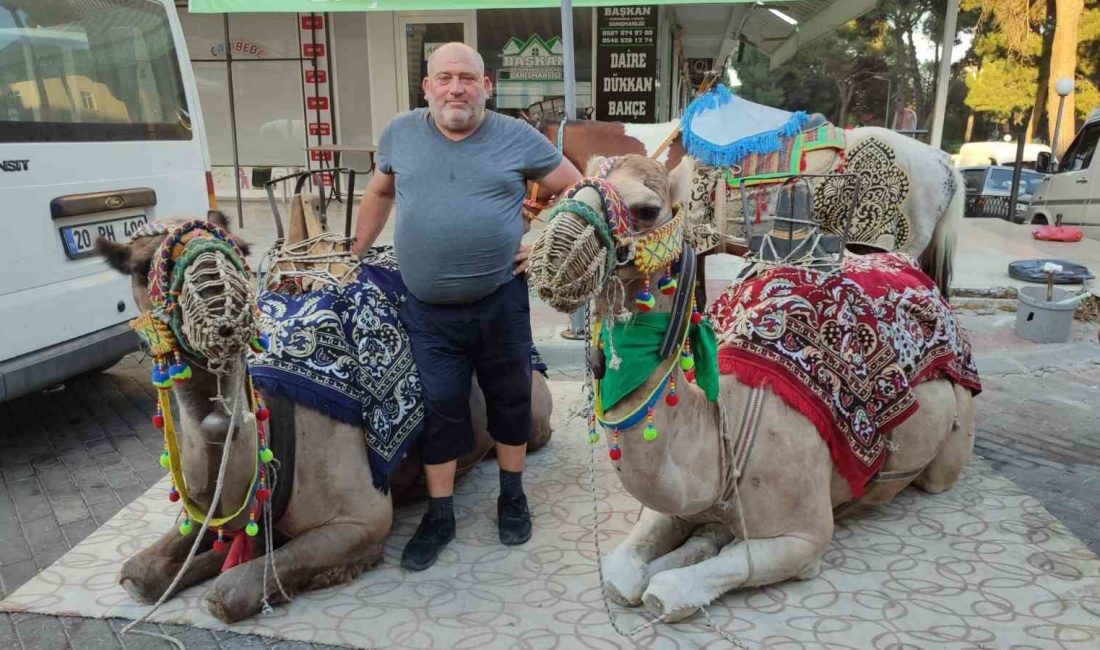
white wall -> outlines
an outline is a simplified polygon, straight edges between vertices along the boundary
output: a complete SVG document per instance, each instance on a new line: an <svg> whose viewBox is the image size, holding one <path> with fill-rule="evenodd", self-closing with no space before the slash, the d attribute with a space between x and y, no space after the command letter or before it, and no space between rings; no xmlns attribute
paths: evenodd
<svg viewBox="0 0 1100 650"><path fill-rule="evenodd" d="M335 92L335 107L337 143L349 145L374 145L371 98L371 61L368 49L367 21L363 14L329 14L332 40L333 88ZM370 159L364 155L358 156L343 154L341 164L357 169L368 169Z"/></svg>
<svg viewBox="0 0 1100 650"><path fill-rule="evenodd" d="M366 41L367 57L370 63L368 70L369 82L369 116L371 124L371 136L373 143L377 144L380 134L387 123L398 113L397 76L397 67L395 43L395 18L393 12L367 12L366 17Z"/></svg>

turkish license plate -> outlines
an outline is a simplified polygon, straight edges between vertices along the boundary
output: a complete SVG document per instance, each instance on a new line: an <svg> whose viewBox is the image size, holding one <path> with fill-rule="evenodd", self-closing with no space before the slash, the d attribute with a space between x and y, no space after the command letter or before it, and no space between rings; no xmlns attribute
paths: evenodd
<svg viewBox="0 0 1100 650"><path fill-rule="evenodd" d="M128 242L134 231L149 220L145 214L127 217L70 226L64 226L59 229L66 255L71 259L75 259L95 254L94 245L97 238L102 237L113 242Z"/></svg>

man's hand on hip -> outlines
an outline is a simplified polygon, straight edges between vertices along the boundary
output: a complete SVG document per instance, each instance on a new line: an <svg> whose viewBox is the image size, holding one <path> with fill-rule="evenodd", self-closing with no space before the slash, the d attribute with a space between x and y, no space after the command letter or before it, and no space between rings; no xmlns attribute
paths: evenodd
<svg viewBox="0 0 1100 650"><path fill-rule="evenodd" d="M513 274L516 276L526 274L530 268L531 264L530 257L532 246L529 244L521 244L514 258L515 265Z"/></svg>

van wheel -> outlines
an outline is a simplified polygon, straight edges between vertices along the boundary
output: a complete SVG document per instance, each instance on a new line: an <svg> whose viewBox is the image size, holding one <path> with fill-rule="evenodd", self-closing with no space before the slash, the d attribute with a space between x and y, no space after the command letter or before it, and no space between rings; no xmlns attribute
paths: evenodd
<svg viewBox="0 0 1100 650"><path fill-rule="evenodd" d="M1031 225L1049 225L1048 218L1044 215L1036 215L1032 220Z"/></svg>

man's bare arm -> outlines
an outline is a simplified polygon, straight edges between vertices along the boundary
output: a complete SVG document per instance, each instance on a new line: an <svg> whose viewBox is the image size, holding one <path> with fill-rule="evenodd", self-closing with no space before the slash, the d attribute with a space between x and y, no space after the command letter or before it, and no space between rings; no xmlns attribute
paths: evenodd
<svg viewBox="0 0 1100 650"><path fill-rule="evenodd" d="M540 179L538 179L540 186L548 190L553 194L559 194L582 179L582 175L572 163L568 159L563 157L561 163L552 171Z"/></svg>
<svg viewBox="0 0 1100 650"><path fill-rule="evenodd" d="M358 210L355 237L352 247L352 252L361 256L372 246L385 225L394 203L395 193L394 175L384 173L376 169L365 191Z"/></svg>
<svg viewBox="0 0 1100 650"><path fill-rule="evenodd" d="M545 190L554 195L560 194L560 193L582 179L581 174L569 160L563 157L561 163L552 171L538 180L540 187L540 196ZM514 276L526 273L530 267L530 258L531 246L527 244L522 244L514 257Z"/></svg>

